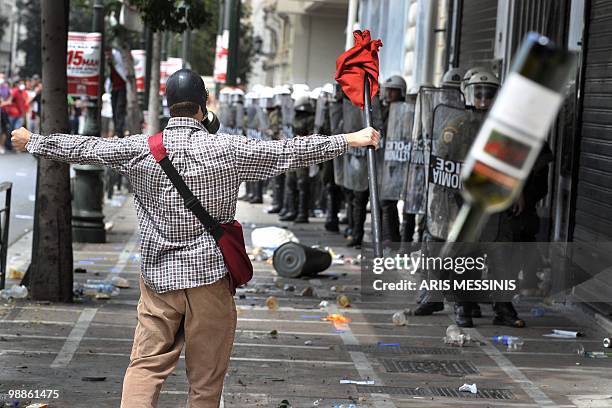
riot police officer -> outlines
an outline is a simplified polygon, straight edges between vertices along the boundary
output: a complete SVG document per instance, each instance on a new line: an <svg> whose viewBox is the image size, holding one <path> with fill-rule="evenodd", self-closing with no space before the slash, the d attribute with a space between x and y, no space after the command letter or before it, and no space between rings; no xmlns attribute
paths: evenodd
<svg viewBox="0 0 612 408"><path fill-rule="evenodd" d="M282 106L287 96L290 100L290 92L288 88L280 86L273 89L273 102L266 107L268 118L267 136L273 140L278 140L282 139ZM265 211L268 213L275 214L281 211L283 204L283 199L285 178L283 173L271 179L272 195L272 205Z"/></svg>
<svg viewBox="0 0 612 408"><path fill-rule="evenodd" d="M394 75L387 79L383 85L384 93L384 100L387 107L385 122L385 140L384 159L382 163L381 203L382 217L382 236L384 242L400 242L400 228L399 215L397 206L401 191L407 172L407 161L409 156L410 142L414 111L414 106L406 102L406 82L400 75Z"/></svg>
<svg viewBox="0 0 612 408"><path fill-rule="evenodd" d="M314 107L309 93L304 92L299 96L294 99L294 114L293 127L294 137L306 136L312 133L314 126ZM311 199L310 186L309 167L296 169L296 185L298 194L297 201L297 209L296 216L294 220L295 223L308 223L309 219L310 199Z"/></svg>

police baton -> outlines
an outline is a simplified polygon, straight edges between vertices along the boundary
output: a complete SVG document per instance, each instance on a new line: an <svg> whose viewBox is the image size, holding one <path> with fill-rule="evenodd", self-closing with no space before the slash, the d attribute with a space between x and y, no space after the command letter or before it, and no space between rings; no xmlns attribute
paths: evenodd
<svg viewBox="0 0 612 408"><path fill-rule="evenodd" d="M383 256L381 220L380 206L378 189L375 150L375 146L368 146L367 151L368 176L369 180L370 203L371 213L371 225L374 248L374 253L375 257L379 258ZM366 73L364 77L364 117L365 127L372 127L371 112L370 87L369 75Z"/></svg>

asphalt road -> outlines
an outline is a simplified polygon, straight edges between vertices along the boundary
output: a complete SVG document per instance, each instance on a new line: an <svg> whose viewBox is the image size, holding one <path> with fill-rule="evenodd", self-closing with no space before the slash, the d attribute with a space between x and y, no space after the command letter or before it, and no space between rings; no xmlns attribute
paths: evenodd
<svg viewBox="0 0 612 408"><path fill-rule="evenodd" d="M32 230L34 209L34 196L35 192L37 163L35 158L26 153L7 153L0 155L0 182L9 181L13 183L12 195L11 214L9 229L9 245L17 240L27 232ZM0 194L0 207L4 207L5 199L4 194Z"/></svg>

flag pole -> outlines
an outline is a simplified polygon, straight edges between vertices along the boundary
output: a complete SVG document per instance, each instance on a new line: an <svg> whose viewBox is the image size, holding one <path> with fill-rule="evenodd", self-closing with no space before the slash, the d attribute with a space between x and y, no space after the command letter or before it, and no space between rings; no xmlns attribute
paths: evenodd
<svg viewBox="0 0 612 408"><path fill-rule="evenodd" d="M367 151L367 158L371 216L371 226L375 257L379 258L383 256L381 218L380 204L378 190L375 150L374 146L368 146ZM372 127L371 113L370 86L369 75L366 73L364 77L364 115L365 127Z"/></svg>

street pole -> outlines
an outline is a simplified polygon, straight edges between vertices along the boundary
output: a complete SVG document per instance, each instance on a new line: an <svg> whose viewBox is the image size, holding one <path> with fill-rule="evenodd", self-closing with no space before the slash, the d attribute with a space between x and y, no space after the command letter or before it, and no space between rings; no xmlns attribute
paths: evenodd
<svg viewBox="0 0 612 408"><path fill-rule="evenodd" d="M72 209L73 217L72 222L73 238L74 242L102 243L106 242L103 208L104 186L103 179L104 167L95 165L73 165L76 175L73 181L73 198ZM101 99L104 83L104 11L103 0L95 0L94 5L92 31L101 33L102 37L100 48L100 61L98 69L98 94L96 98L91 98L87 106L86 120L83 134L91 136L100 136L100 119Z"/></svg>
<svg viewBox="0 0 612 408"><path fill-rule="evenodd" d="M218 21L217 40L216 44L218 44L220 38L222 37L224 29L224 7L225 5L224 0L218 0ZM218 100L220 91L223 85L221 82L215 82L215 100Z"/></svg>
<svg viewBox="0 0 612 408"><path fill-rule="evenodd" d="M377 259L383 257L382 233L380 204L378 190L377 173L375 151L374 146L368 146L367 151L367 156L368 174L370 198L371 216L371 225L374 248L374 255ZM369 75L366 73L364 77L364 121L366 127L372 127L371 114L370 85Z"/></svg>
<svg viewBox="0 0 612 408"><path fill-rule="evenodd" d="M182 50L183 68L190 68L191 66L190 62L191 58L191 30L187 27L183 33L182 46Z"/></svg>
<svg viewBox="0 0 612 408"><path fill-rule="evenodd" d="M240 8L241 4L240 0L226 0L225 26L229 28L228 62L226 80L226 85L233 86L237 86L238 72L240 26Z"/></svg>
<svg viewBox="0 0 612 408"><path fill-rule="evenodd" d="M145 107L146 109L149 99L150 86L151 76L152 46L153 36L153 32L149 26L145 26L145 84L144 99Z"/></svg>

